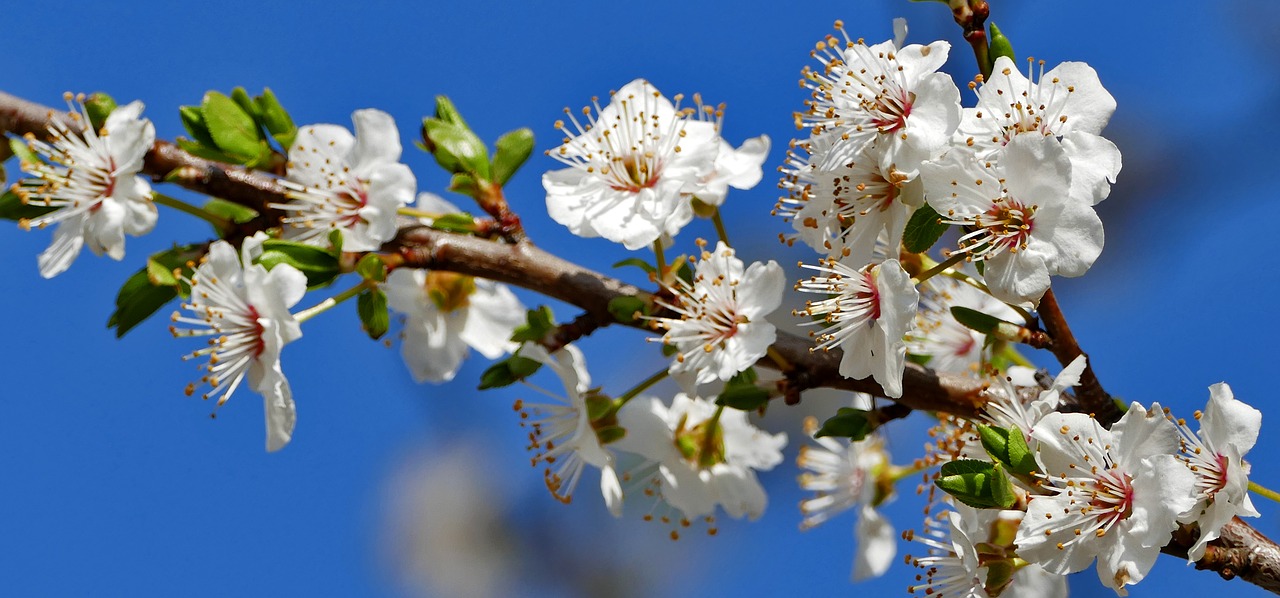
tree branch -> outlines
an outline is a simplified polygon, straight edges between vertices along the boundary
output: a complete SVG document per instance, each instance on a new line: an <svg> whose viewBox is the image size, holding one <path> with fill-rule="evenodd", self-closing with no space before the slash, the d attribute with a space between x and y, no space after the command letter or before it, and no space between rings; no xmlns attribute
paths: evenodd
<svg viewBox="0 0 1280 598"><path fill-rule="evenodd" d="M383 250L401 255L405 266L448 270L520 286L580 307L587 312L574 322L585 327L589 321L600 327L615 322L607 307L612 298L627 295L648 299L650 294L632 285L572 263L537 248L525 239L512 245L420 226L405 227ZM166 141L157 141L146 157L143 171L157 181L168 181L194 191L252 207L267 216L272 212L267 205L286 201L283 188L274 176L192 156ZM1280 595L1280 547L1237 518L1225 526L1197 567L1216 571L1226 579L1238 577ZM807 338L780 332L772 349L795 369L788 373L789 391L826 387L884 396L883 390L872 380L852 380L839 375L840 350L812 351L813 345ZM938 373L909 363L903 377L903 395L897 402L913 409L973 416L983 404L981 381L955 375ZM0 92L0 133L47 135L51 119L69 119L68 114ZM1054 318L1062 315L1050 292L1041 303L1041 314L1053 338L1055 355L1065 364L1081 352L1065 325L1055 330ZM1164 551L1184 558L1190 542L1176 538ZM775 361L766 356L757 365L778 369Z"/></svg>

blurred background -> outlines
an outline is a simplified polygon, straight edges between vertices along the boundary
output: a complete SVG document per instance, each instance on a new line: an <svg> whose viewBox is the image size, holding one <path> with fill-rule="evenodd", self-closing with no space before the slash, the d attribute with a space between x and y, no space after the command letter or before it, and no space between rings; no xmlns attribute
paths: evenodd
<svg viewBox="0 0 1280 598"><path fill-rule="evenodd" d="M105 327L118 287L153 251L210 236L204 224L165 210L154 234L129 241L125 263L82 255L70 271L48 282L39 278L34 257L49 243L48 231L0 234L0 312L6 316L0 397L0 593L12 595L604 596L904 592L916 571L900 563L880 581L851 586L852 514L800 534L795 459L803 414L833 412L846 398L814 395L797 408L772 408L762 426L790 434L786 463L761 476L771 496L767 513L755 524L721 519L716 538L694 530L673 544L662 525L609 517L589 477L567 508L551 498L530 462L511 402L534 393L522 387L482 393L473 390L486 362L473 358L452 385L414 385L397 352L363 336L351 305L306 323L304 339L285 348L283 365L296 397L300 419L292 444L277 454L264 453L261 400L243 389L219 412L181 392L198 372L178 358L196 345L170 338L164 311L119 341ZM142 99L161 139L182 134L177 106L198 103L206 90L271 87L298 123L349 123L352 110L376 106L396 116L420 189L441 192L448 178L411 143L436 94L449 94L483 139L529 125L543 151L560 141L551 124L563 113L642 76L668 95L696 92L729 106L723 135L734 144L764 132L774 139L765 179L755 190L731 193L725 210L729 232L746 259L776 259L792 273L808 252L775 241L787 225L767 215L778 195L774 184L804 93L795 85L812 45L843 18L851 35L875 43L891 37L891 18L908 17L911 43L953 42L947 69L962 87L977 70L944 5L901 1L813 4L800 9L762 0L719 3L485 3L205 2L197 6L142 0L119 6L104 2L29 3L6 13L0 89L56 107L63 91L107 91L122 103ZM1125 155L1119 182L1099 210L1108 232L1105 253L1084 279L1055 280L1055 291L1108 390L1129 400L1159 401L1185 416L1205 405L1208 385L1224 380L1265 415L1262 439L1251 455L1257 482L1280 488L1275 400L1277 269L1270 256L1275 230L1280 7L1260 0L1204 4L1084 1L1048 4L992 0L992 19L1010 36L1020 57L1091 63L1120 105L1106 133ZM602 271L628 255L601 239L577 239L546 216L539 175L559 165L538 153L512 182L507 193L538 244ZM661 355L634 330L609 329L583 343L594 378L607 392L620 393L662 366ZM1133 596L1259 591L1164 556ZM920 455L925 417L894 424L890 447L899 463ZM922 503L909 482L886 512L898 529L920 528ZM1090 569L1070 579L1075 596L1111 596ZM1276 505L1259 500L1262 532L1280 538ZM714 233L701 222L680 238L683 244ZM552 303L562 320L577 311ZM1031 357L1056 372L1049 355Z"/></svg>

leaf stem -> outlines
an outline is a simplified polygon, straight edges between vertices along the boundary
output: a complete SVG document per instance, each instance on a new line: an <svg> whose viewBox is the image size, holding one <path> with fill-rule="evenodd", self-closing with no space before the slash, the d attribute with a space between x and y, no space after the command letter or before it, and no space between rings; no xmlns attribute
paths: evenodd
<svg viewBox="0 0 1280 598"><path fill-rule="evenodd" d="M1262 486L1251 480L1248 485L1249 491L1269 499L1273 501L1280 502L1280 493Z"/></svg>
<svg viewBox="0 0 1280 598"><path fill-rule="evenodd" d="M658 282L663 282L666 278L666 261L661 239L656 239L653 244L653 248L655 255L658 277Z"/></svg>
<svg viewBox="0 0 1280 598"><path fill-rule="evenodd" d="M358 295L371 286L367 280L362 282L334 296L327 298L316 305L306 309L294 315L296 320L300 323L304 322Z"/></svg>
<svg viewBox="0 0 1280 598"><path fill-rule="evenodd" d="M151 196L153 202L199 218L209 223L222 233L227 234L235 231L235 224L231 221L213 214L199 207L187 203L177 199L154 191Z"/></svg>
<svg viewBox="0 0 1280 598"><path fill-rule="evenodd" d="M669 370L664 368L644 380L631 389L627 391L616 400L618 406L620 407L645 390L664 379L669 375Z"/></svg>
<svg viewBox="0 0 1280 598"><path fill-rule="evenodd" d="M919 285L930 278L947 270L953 266L965 260L969 256L965 253L961 252L956 252L947 259L915 277L914 280L915 284Z"/></svg>

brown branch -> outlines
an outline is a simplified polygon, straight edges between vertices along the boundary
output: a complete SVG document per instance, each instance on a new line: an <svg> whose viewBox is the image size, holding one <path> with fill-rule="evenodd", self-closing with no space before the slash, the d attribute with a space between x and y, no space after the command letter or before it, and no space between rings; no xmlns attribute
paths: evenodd
<svg viewBox="0 0 1280 598"><path fill-rule="evenodd" d="M1050 349L1061 365L1065 366L1081 355L1085 355L1075 338L1051 288L1045 294L1041 300L1037 312L1043 325L1053 340ZM1075 401L1069 404L1073 409L1081 412L1093 414L1107 428L1121 417L1122 413L1109 394L1105 391L1095 373L1092 362L1086 357L1086 366L1081 376L1080 384L1075 388Z"/></svg>
<svg viewBox="0 0 1280 598"><path fill-rule="evenodd" d="M587 312L574 323L594 322L601 326L615 321L608 310L609 300L626 294L648 300L649 294L637 287L577 265L546 252L524 240L510 245L416 225L402 229L396 239L382 248L402 257L405 266L448 270L517 285L582 308ZM266 205L287 201L278 180L270 175L195 157L164 141L158 141L147 155L143 171L157 181L167 180L188 189L267 211ZM1280 548L1238 518L1228 524L1197 566L1219 572L1224 578L1238 577L1280 595ZM852 380L839 375L840 350L814 351L810 339L781 332L772 349L795 369L787 373L789 389L796 392L810 388L827 387L884 396L883 390L872 380ZM897 402L909 408L971 416L982 406L982 382L961 376L937 373L915 364L908 364L903 379L903 395ZM45 135L52 118L68 118L65 113L0 92L0 133ZM1072 360L1079 350L1065 325L1056 332L1045 318L1061 361L1074 348ZM1176 538L1164 551L1185 557L1187 545ZM1041 313L1061 313L1051 295L1047 293L1048 305L1042 300ZM774 360L767 357L759 361L759 366L779 369Z"/></svg>

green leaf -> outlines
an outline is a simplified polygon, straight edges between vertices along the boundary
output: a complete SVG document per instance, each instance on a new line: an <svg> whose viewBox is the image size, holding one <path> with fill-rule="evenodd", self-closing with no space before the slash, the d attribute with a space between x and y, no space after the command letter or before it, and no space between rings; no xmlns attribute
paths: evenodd
<svg viewBox="0 0 1280 598"><path fill-rule="evenodd" d="M180 149L195 156L210 160L227 163L241 163L240 159L229 155L211 146L206 146L194 141L181 138L177 138L176 143ZM167 179L166 182L173 182Z"/></svg>
<svg viewBox="0 0 1280 598"><path fill-rule="evenodd" d="M460 194L475 198L479 197L479 188L475 180L470 174L464 173L455 173L451 178L448 190Z"/></svg>
<svg viewBox="0 0 1280 598"><path fill-rule="evenodd" d="M9 144L12 152L22 162L34 164L40 164L42 161L36 152L22 139L18 137L10 137Z"/></svg>
<svg viewBox="0 0 1280 598"><path fill-rule="evenodd" d="M733 377L727 382L724 389L716 400L716 404L745 411L753 411L759 409L768 403L769 399L768 391L757 386L758 374L750 367Z"/></svg>
<svg viewBox="0 0 1280 598"><path fill-rule="evenodd" d="M911 253L922 253L929 250L950 226L941 222L939 214L926 203L915 211L906 225L903 237L903 245Z"/></svg>
<svg viewBox="0 0 1280 598"><path fill-rule="evenodd" d="M338 258L332 253L321 248L296 242L274 239L269 239L263 242L263 254L255 261L269 270L282 263L288 264L300 270L307 278L309 288L314 288L328 284L334 280L341 272Z"/></svg>
<svg viewBox="0 0 1280 598"><path fill-rule="evenodd" d="M826 437L844 437L854 441L863 440L875 428L870 415L868 411L847 407L843 407L837 410L837 414L826 420L815 434L815 438Z"/></svg>
<svg viewBox="0 0 1280 598"><path fill-rule="evenodd" d="M436 105L435 118L442 121L467 128L467 124L458 111L450 99L444 95L436 95Z"/></svg>
<svg viewBox="0 0 1280 598"><path fill-rule="evenodd" d="M466 213L452 213L445 214L433 220L431 226L432 228L448 232L455 232L468 233L475 232L476 228L474 217Z"/></svg>
<svg viewBox="0 0 1280 598"><path fill-rule="evenodd" d="M516 343L531 342L539 342L555 329L554 314L548 306L540 306L539 308L528 310L526 318L526 323L515 328L511 340Z"/></svg>
<svg viewBox="0 0 1280 598"><path fill-rule="evenodd" d="M356 265L356 273L366 280L377 282L382 282L386 280L387 273L387 269L385 264L378 254L370 253L363 256Z"/></svg>
<svg viewBox="0 0 1280 598"><path fill-rule="evenodd" d="M608 304L607 309L617 322L625 324L630 324L636 321L638 316L645 316L649 314L649 306L644 300L638 297L624 295L620 295L611 299Z"/></svg>
<svg viewBox="0 0 1280 598"><path fill-rule="evenodd" d="M984 447L992 458L1004 465L1011 472L1018 475L1028 475L1038 470L1034 455L1026 443L1023 432L1016 427L1007 429L1002 427L978 425L979 436Z"/></svg>
<svg viewBox="0 0 1280 598"><path fill-rule="evenodd" d="M217 148L228 155L238 159L239 164L260 157L266 144L260 137L256 122L236 101L216 91L211 91L205 94L201 109L203 120Z"/></svg>
<svg viewBox="0 0 1280 598"><path fill-rule="evenodd" d="M534 134L529 128L522 128L506 133L495 142L495 152L492 163L492 180L500 185L504 185L532 153L534 146Z"/></svg>
<svg viewBox="0 0 1280 598"><path fill-rule="evenodd" d="M989 49L988 56L993 68L996 61L999 57L1003 56L1008 58L1016 63L1016 57L1011 42L993 22L989 22Z"/></svg>
<svg viewBox="0 0 1280 598"><path fill-rule="evenodd" d="M514 355L502 361L496 363L485 371L481 376L481 380L478 389L483 390L508 386L535 373L542 366L540 362L516 355Z"/></svg>
<svg viewBox="0 0 1280 598"><path fill-rule="evenodd" d="M0 219L19 221L25 219L30 220L44 215L57 209L52 207L41 205L38 200L31 203L24 203L19 195L10 189L5 191L0 197Z"/></svg>
<svg viewBox="0 0 1280 598"><path fill-rule="evenodd" d="M204 120L200 107L196 106L179 106L180 117L184 127L187 132L195 141L204 146L211 148L216 148L217 146L209 132Z"/></svg>
<svg viewBox="0 0 1280 598"><path fill-rule="evenodd" d="M386 296L384 292L376 287L360 294L357 298L357 311L363 328L372 340L377 340L387 333L390 322Z"/></svg>
<svg viewBox="0 0 1280 598"><path fill-rule="evenodd" d="M613 264L612 268L618 268L624 266L634 266L640 268L649 274L653 274L657 272L656 268L640 258L628 258Z"/></svg>
<svg viewBox="0 0 1280 598"><path fill-rule="evenodd" d="M258 109L259 122L286 151L290 148L296 137L298 129L288 113L279 102L270 88L264 88L262 94L255 99Z"/></svg>
<svg viewBox="0 0 1280 598"><path fill-rule="evenodd" d="M230 97L242 110L256 121L258 118L258 109L256 104L243 87L238 86L233 89Z"/></svg>
<svg viewBox="0 0 1280 598"><path fill-rule="evenodd" d="M447 170L454 173L468 173L482 179L488 179L490 170L487 148L481 140L469 129L462 125L457 125L434 119L429 119L424 123L430 147L434 145L434 154L439 164Z"/></svg>
<svg viewBox="0 0 1280 598"><path fill-rule="evenodd" d="M183 289L171 272L179 268L186 268L186 264L198 258L206 248L202 244L181 246L154 254L148 259L147 266L136 272L124 283L116 298L116 309L109 318L108 327L115 328L117 338L121 337L179 295Z"/></svg>
<svg viewBox="0 0 1280 598"><path fill-rule="evenodd" d="M942 465L939 476L935 481L935 485L966 505L976 508L1008 508L1014 504L1016 497L1011 483L1000 465L978 460L955 460Z"/></svg>
<svg viewBox="0 0 1280 598"><path fill-rule="evenodd" d="M990 334L995 331L998 326L1003 323L1003 320L976 310L959 306L955 306L950 309L952 315L958 323L977 332L984 334Z"/></svg>
<svg viewBox="0 0 1280 598"><path fill-rule="evenodd" d="M212 198L204 204L203 209L212 214L224 218L237 224L242 224L247 223L258 217L258 211L240 204L216 198Z"/></svg>
<svg viewBox="0 0 1280 598"><path fill-rule="evenodd" d="M94 130L98 130L102 128L111 112L115 110L117 105L114 99L108 94L101 92L95 92L87 97L84 104L90 123Z"/></svg>

